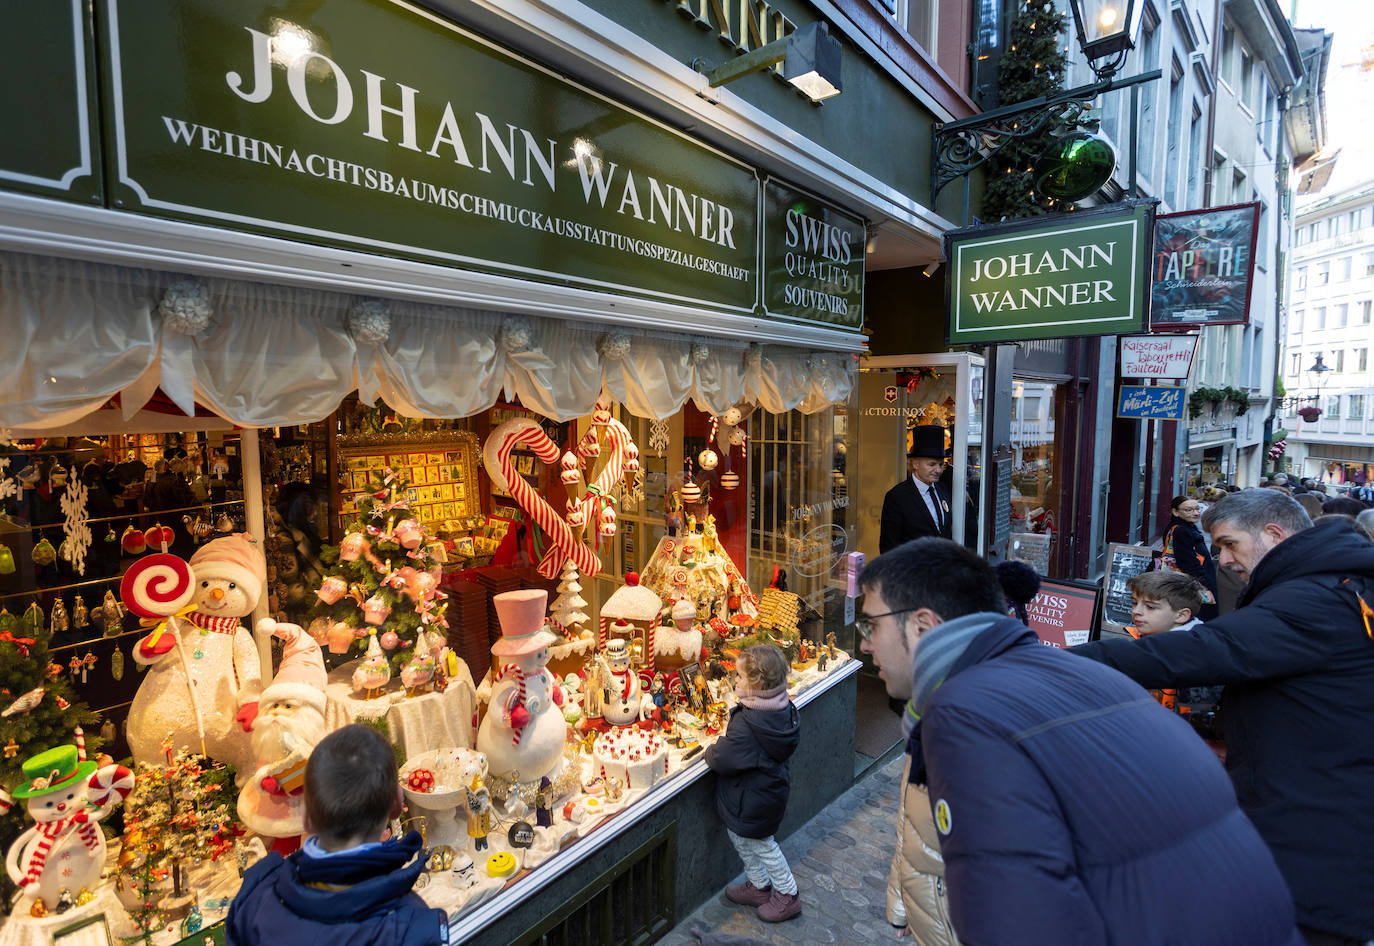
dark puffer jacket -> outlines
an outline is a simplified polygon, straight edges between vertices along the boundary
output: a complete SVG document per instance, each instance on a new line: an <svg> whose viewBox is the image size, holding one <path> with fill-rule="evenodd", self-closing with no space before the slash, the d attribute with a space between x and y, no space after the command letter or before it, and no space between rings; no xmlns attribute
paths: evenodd
<svg viewBox="0 0 1374 946"><path fill-rule="evenodd" d="M1136 641L1093 642L1072 651L1109 664L1147 687L1225 684L1222 715L1229 771L1240 803L1267 842L1293 893L1299 923L1362 940L1374 938L1374 645L1361 614L1357 590L1374 607L1374 547L1347 522L1333 518L1284 540L1258 562L1234 612L1187 631L1171 632Z"/></svg>
<svg viewBox="0 0 1374 946"><path fill-rule="evenodd" d="M424 866L421 836L414 831L402 839L365 850L316 859L298 851L284 859L274 852L248 870L226 920L227 946L259 946L285 944L301 946L448 946L447 915L443 910L428 907L412 888Z"/></svg>
<svg viewBox="0 0 1374 946"><path fill-rule="evenodd" d="M951 915L960 942L982 946L1030 946L1301 946L1288 891L1264 842L1236 804L1234 792L1214 754L1182 720L1121 674L1045 645L1016 619L1001 619L974 639L933 694L913 735L913 760L920 752L945 863Z"/></svg>
<svg viewBox="0 0 1374 946"><path fill-rule="evenodd" d="M718 813L728 828L741 837L760 839L776 834L784 815L790 790L790 759L800 741L800 717L795 705L789 702L785 709L762 711L738 705L732 709L725 734L705 750L705 761L718 777L715 795Z"/></svg>

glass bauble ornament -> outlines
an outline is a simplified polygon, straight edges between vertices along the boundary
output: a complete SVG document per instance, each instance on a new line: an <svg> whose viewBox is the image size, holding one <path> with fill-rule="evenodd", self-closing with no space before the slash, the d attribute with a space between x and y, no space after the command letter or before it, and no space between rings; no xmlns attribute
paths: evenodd
<svg viewBox="0 0 1374 946"><path fill-rule="evenodd" d="M1116 167L1116 152L1105 138L1080 130L1055 138L1048 152L1036 160L1034 167L1035 187L1041 194L1061 200L1076 201L1090 196L1108 182Z"/></svg>

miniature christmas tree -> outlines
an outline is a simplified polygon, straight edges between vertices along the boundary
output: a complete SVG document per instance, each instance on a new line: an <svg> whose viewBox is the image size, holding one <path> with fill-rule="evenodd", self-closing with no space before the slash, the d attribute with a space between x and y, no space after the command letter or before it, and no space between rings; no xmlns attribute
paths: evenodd
<svg viewBox="0 0 1374 946"><path fill-rule="evenodd" d="M359 499L359 511L339 546L325 546L320 555L328 570L317 593L318 601L311 613L312 618L325 617L331 625L342 622L356 629L352 650L361 655L368 645L368 628L374 628L394 676L410 661L420 629L428 628L444 635L448 626L444 616L447 595L437 590L441 566L446 559L443 543L423 529L406 500L406 488L394 471L386 468Z"/></svg>
<svg viewBox="0 0 1374 946"><path fill-rule="evenodd" d="M557 586L558 596L550 607L551 618L561 629L564 635L570 640L581 637L589 616L582 610L588 603L581 595L582 587L578 580L579 576L578 569L570 557L565 563Z"/></svg>
<svg viewBox="0 0 1374 946"><path fill-rule="evenodd" d="M98 719L74 693L68 676L60 671L55 676L48 673L54 665L49 653L50 634L40 629L34 632L21 628L17 618L6 610L0 613L0 714L0 745L4 748L0 761L0 782L7 790L25 782L21 762L53 746L71 743L79 726L92 726ZM24 818L11 816L0 821L0 850L7 850L25 827ZM8 905L15 888L6 875L0 873L0 888ZM101 740L93 735L86 747L91 753L100 746ZM9 802L7 793L0 793L0 811L6 810Z"/></svg>
<svg viewBox="0 0 1374 946"><path fill-rule="evenodd" d="M139 869L155 878L166 877L171 883L169 906L180 907L193 892L187 878L191 867L207 857L213 861L235 846L235 839L243 833L233 813L235 793L228 768L182 751L170 753L168 763L139 763L135 787L125 802L123 849L144 859ZM159 905L153 898L145 877L135 874L141 906L130 914L145 943L161 922Z"/></svg>

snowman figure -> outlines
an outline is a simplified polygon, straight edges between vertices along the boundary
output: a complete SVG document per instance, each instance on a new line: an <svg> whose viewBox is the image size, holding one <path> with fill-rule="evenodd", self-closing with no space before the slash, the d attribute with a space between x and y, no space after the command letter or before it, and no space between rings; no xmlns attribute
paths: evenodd
<svg viewBox="0 0 1374 946"><path fill-rule="evenodd" d="M563 692L555 677L547 669L551 646L559 639L544 626L548 592L536 588L499 594L493 597L503 635L491 648L491 654L513 660L503 665L493 685L489 707L478 730L477 749L486 755L491 773L509 779L515 772L523 783L555 775L562 763L567 728L561 711Z"/></svg>
<svg viewBox="0 0 1374 946"><path fill-rule="evenodd" d="M605 722L613 727L634 724L641 718L641 698L639 677L631 668L631 654L625 639L612 639L607 642L604 657L597 658L602 668L602 675L605 682L605 697L602 711Z"/></svg>
<svg viewBox="0 0 1374 946"><path fill-rule="evenodd" d="M246 728L251 724L261 686L260 658L254 640L241 621L255 609L266 582L266 562L255 538L247 533L218 538L200 547L189 560L195 580L194 609L186 619L171 617L164 633L147 636L134 645L133 660L150 668L132 703L128 719L128 739L135 761L155 764L164 757L162 741L169 738L173 749L183 749L234 765L241 774L251 772L252 755Z"/></svg>
<svg viewBox="0 0 1374 946"><path fill-rule="evenodd" d="M97 887L106 857L105 838L97 822L111 812L133 787L133 774L119 766L108 766L96 773L97 763L79 760L77 747L66 744L46 751L23 762L22 769L28 780L12 793L15 799L23 800L35 824L24 831L8 849L5 865L9 879L22 889L25 898L43 902L45 908L56 908L63 892ZM97 797L90 798L91 786L97 786ZM16 917L26 911L15 910Z"/></svg>

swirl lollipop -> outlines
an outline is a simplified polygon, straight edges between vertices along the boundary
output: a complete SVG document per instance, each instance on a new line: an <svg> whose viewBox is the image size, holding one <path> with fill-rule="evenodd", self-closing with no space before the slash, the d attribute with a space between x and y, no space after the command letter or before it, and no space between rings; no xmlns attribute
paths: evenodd
<svg viewBox="0 0 1374 946"><path fill-rule="evenodd" d="M191 603L195 593L195 582L190 564L180 557L166 553L157 553L138 560L125 573L120 582L120 599L128 609L143 618L159 618L174 615Z"/></svg>

